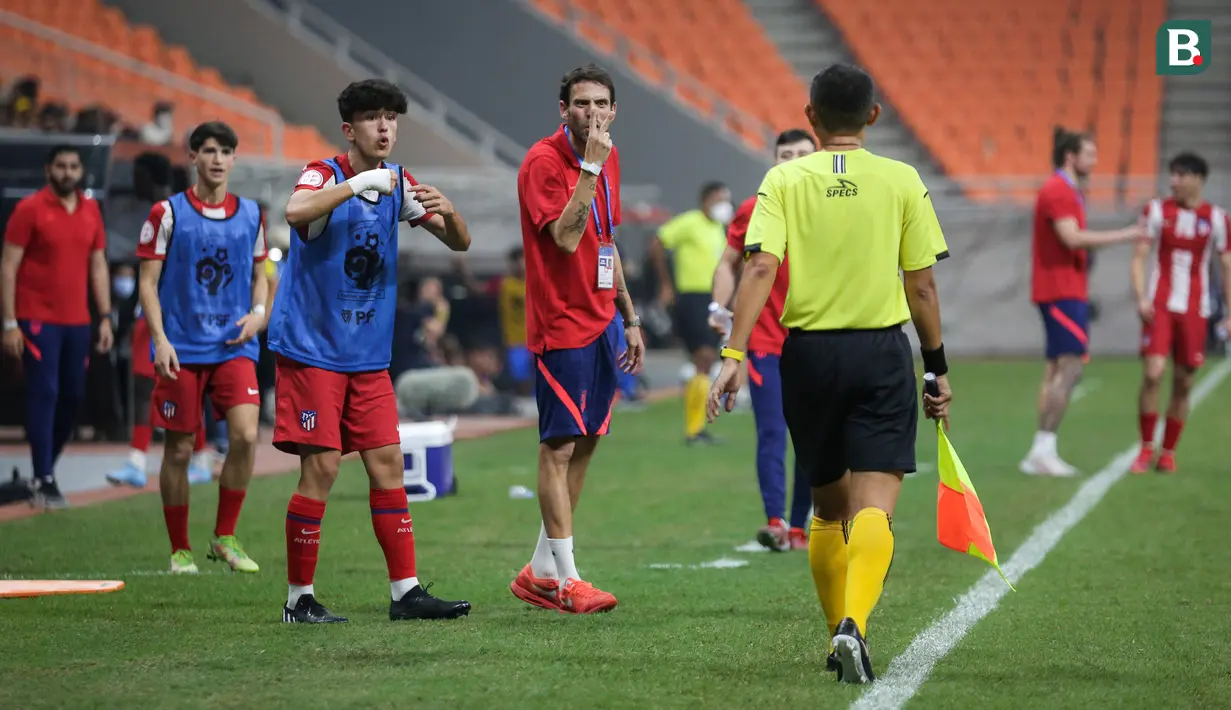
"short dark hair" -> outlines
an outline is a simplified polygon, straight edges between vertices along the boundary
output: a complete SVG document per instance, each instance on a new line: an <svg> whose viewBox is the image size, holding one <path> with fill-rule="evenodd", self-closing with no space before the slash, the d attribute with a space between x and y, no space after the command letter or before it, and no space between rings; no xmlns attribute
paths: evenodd
<svg viewBox="0 0 1231 710"><path fill-rule="evenodd" d="M188 141L190 151L194 153L199 151L210 138L215 139L222 148L228 148L234 151L238 146L238 138L234 130L227 123L220 121L211 121L198 125L191 133Z"/></svg>
<svg viewBox="0 0 1231 710"><path fill-rule="evenodd" d="M45 166L51 166L61 154L71 153L77 156L80 161L84 162L82 156L80 149L78 147L66 144L57 144L50 149L46 158Z"/></svg>
<svg viewBox="0 0 1231 710"><path fill-rule="evenodd" d="M700 198L702 202L712 194L728 188L722 181L711 181L703 184L700 191Z"/></svg>
<svg viewBox="0 0 1231 710"><path fill-rule="evenodd" d="M1206 160L1194 152L1185 151L1174 156L1169 163L1169 173L1185 173L1194 174L1200 176L1203 180L1209 177L1209 167Z"/></svg>
<svg viewBox="0 0 1231 710"><path fill-rule="evenodd" d="M816 117L826 131L833 133L857 132L863 129L875 104L875 85L870 75L861 68L847 64L834 64L815 76L811 84L810 101Z"/></svg>
<svg viewBox="0 0 1231 710"><path fill-rule="evenodd" d="M1052 158L1053 168L1063 168L1067 155L1080 152L1084 143L1093 140L1089 134L1068 130L1061 126L1055 126L1053 133L1053 149Z"/></svg>
<svg viewBox="0 0 1231 710"><path fill-rule="evenodd" d="M801 142L806 140L812 144L815 149L816 142L812 133L803 129L793 128L784 131L778 135L775 141L775 147Z"/></svg>
<svg viewBox="0 0 1231 710"><path fill-rule="evenodd" d="M592 82L605 86L609 91L612 104L616 103L616 94L613 80L608 72L595 64L591 63L574 69L563 76L560 82L559 93L559 100L566 105L571 101L571 89L577 84L585 82Z"/></svg>
<svg viewBox="0 0 1231 710"><path fill-rule="evenodd" d="M363 112L386 110L405 115L408 109L408 100L406 94L396 85L383 79L369 79L351 83L338 95L337 104L341 119L347 123L352 122L355 115Z"/></svg>

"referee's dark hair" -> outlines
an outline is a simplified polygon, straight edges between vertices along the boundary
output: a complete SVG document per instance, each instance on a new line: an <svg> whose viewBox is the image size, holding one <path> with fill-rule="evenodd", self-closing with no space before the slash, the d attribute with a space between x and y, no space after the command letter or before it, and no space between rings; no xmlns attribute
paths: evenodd
<svg viewBox="0 0 1231 710"><path fill-rule="evenodd" d="M1193 174L1199 176L1204 180L1208 178L1209 172L1209 166L1205 159L1193 152L1185 151L1174 156L1170 161L1168 165L1169 173Z"/></svg>
<svg viewBox="0 0 1231 710"><path fill-rule="evenodd" d="M847 64L835 64L816 75L811 83L810 100L812 110L817 122L830 134L858 133L873 119L873 111L876 106L874 82L869 74L858 67Z"/></svg>
<svg viewBox="0 0 1231 710"><path fill-rule="evenodd" d="M1055 169L1063 168L1068 155L1079 153L1084 143L1093 140L1089 134L1067 130L1061 126L1056 126L1053 131L1053 143L1052 164Z"/></svg>
<svg viewBox="0 0 1231 710"><path fill-rule="evenodd" d="M722 181L712 181L704 183L701 187L699 197L702 202L715 193L727 189L727 186Z"/></svg>
<svg viewBox="0 0 1231 710"><path fill-rule="evenodd" d="M400 115L408 111L408 100L404 92L394 83L381 79L369 79L351 83L338 95L337 104L341 119L346 123L352 123L356 114L368 111L391 111Z"/></svg>
<svg viewBox="0 0 1231 710"><path fill-rule="evenodd" d="M50 149L46 158L45 166L49 166L53 165L58 157L63 154L71 153L77 156L79 161L84 162L82 156L80 149L78 147L66 144L57 144Z"/></svg>

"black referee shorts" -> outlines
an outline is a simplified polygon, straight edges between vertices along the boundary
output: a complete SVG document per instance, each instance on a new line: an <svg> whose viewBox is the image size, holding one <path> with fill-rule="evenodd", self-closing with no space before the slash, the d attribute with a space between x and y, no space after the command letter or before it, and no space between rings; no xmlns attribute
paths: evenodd
<svg viewBox="0 0 1231 710"><path fill-rule="evenodd" d="M916 471L915 449L918 420L918 397L910 341L899 325L888 329L839 331L790 331L783 348L780 364L784 414L793 444L797 465L808 474L814 487L836 482L848 471Z"/></svg>
<svg viewBox="0 0 1231 710"><path fill-rule="evenodd" d="M709 305L712 299L710 293L680 293L676 295L673 317L676 333L684 343L690 355L703 347L717 348L721 336L708 325Z"/></svg>

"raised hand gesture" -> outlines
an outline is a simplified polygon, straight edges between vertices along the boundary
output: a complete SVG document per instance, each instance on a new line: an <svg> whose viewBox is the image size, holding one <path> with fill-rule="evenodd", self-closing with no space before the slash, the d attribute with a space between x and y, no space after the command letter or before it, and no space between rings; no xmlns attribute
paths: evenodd
<svg viewBox="0 0 1231 710"><path fill-rule="evenodd" d="M592 110L590 115L587 139L585 147L584 158L586 162L602 165L610 155L613 145L609 131L610 126L615 118L616 112L613 108L600 122L597 110Z"/></svg>

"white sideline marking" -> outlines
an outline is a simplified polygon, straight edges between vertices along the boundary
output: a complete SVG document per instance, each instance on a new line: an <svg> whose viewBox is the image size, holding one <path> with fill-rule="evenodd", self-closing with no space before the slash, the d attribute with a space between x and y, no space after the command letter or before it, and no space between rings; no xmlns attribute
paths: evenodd
<svg viewBox="0 0 1231 710"><path fill-rule="evenodd" d="M0 575L0 580L102 580L117 579L122 580L132 577L151 577L174 576L195 577L203 575L221 574L217 571L208 569L202 569L196 574L174 575L168 570L133 570L118 573L110 572L97 572L46 574L35 573L28 575L12 575L8 574Z"/></svg>
<svg viewBox="0 0 1231 710"><path fill-rule="evenodd" d="M732 569L746 566L750 563L746 560L726 558L721 558L713 561L698 564L686 565L678 563L654 563L649 565L649 568L658 570L667 569L703 569L707 568L720 569Z"/></svg>
<svg viewBox="0 0 1231 710"><path fill-rule="evenodd" d="M1099 388L1101 382L1096 379L1092 379L1087 382L1083 382L1076 386L1070 396L1070 404L1077 402L1090 394Z"/></svg>
<svg viewBox="0 0 1231 710"><path fill-rule="evenodd" d="M852 710L891 709L901 708L915 695L938 661L954 648L976 623L993 611L1009 589L994 570L990 570L959 599L953 609L916 636L906 650L891 662L886 672L851 706ZM1125 476L1139 447L1135 443L1086 481L1068 502L1041 523L1002 566L1005 575L1016 585L1025 574L1040 564L1057 543L1101 501L1112 486ZM1192 410L1211 394L1231 372L1231 359L1214 366L1195 386L1191 395Z"/></svg>

